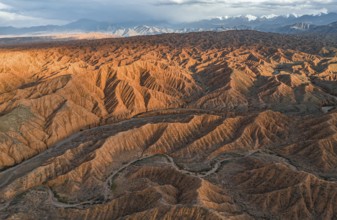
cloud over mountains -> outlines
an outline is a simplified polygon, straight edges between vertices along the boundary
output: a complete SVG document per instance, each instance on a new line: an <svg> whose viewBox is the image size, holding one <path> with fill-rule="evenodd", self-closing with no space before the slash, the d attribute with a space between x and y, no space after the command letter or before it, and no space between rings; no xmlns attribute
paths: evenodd
<svg viewBox="0 0 337 220"><path fill-rule="evenodd" d="M119 23L123 22L146 21L152 21L157 20L171 22L178 22L193 21L221 16L231 16L251 14L257 16L274 14L278 15L287 14L316 14L324 12L337 12L337 6L333 0L276 0L272 1L260 0L238 0L236 1L224 0L139 0L135 1L131 0L118 1L102 0L60 0L56 1L48 0L0 0L0 26L27 26L49 24L61 24L83 18L102 20Z"/></svg>

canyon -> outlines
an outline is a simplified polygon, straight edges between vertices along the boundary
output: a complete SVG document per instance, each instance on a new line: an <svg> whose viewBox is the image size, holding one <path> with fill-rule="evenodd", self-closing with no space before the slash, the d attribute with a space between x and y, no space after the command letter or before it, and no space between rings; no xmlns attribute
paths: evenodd
<svg viewBox="0 0 337 220"><path fill-rule="evenodd" d="M224 31L148 36L15 45L3 45L0 49L0 219L252 219L337 219L337 41L305 36L291 36L253 31Z"/></svg>

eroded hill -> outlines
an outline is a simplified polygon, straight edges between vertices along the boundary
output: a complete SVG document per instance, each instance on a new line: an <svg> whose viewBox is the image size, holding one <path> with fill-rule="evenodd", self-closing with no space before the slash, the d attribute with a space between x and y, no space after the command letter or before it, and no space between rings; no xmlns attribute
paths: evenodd
<svg viewBox="0 0 337 220"><path fill-rule="evenodd" d="M38 219L48 216L53 219L220 219L290 218L294 219L337 218L337 61L336 50L333 44L310 39L247 31L230 31L221 33L209 32L88 41L8 47L0 50L0 215L2 219Z"/></svg>

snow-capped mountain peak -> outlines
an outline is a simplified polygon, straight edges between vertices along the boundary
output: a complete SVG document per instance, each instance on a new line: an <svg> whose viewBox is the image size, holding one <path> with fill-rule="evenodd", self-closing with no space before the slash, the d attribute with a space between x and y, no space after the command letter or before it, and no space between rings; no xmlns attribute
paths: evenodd
<svg viewBox="0 0 337 220"><path fill-rule="evenodd" d="M270 14L268 15L264 15L260 16L260 18L265 19L272 19L278 17L278 15L274 14Z"/></svg>
<svg viewBox="0 0 337 220"><path fill-rule="evenodd" d="M247 14L249 15L244 16L249 20L247 21L252 21L257 20L258 17L253 15Z"/></svg>
<svg viewBox="0 0 337 220"><path fill-rule="evenodd" d="M306 15L300 16L296 14L282 15L276 15L274 14L258 16L249 14L247 15L215 17L211 19L201 20L195 22L175 24L162 23L158 22L149 22L146 24L138 24L130 23L116 24L109 22L101 22L85 19L80 20L61 26L51 25L53 26L41 26L25 28L5 27L0 27L0 36L13 35L17 36L24 35L38 35L42 33L50 34L67 33L90 33L94 32L111 34L122 37L141 35L151 35L167 33L180 33L206 31L240 30L245 29L271 32L286 33L293 33L311 29L315 26L327 25L337 21L337 13L331 13L325 14L323 10L322 13L314 15Z"/></svg>

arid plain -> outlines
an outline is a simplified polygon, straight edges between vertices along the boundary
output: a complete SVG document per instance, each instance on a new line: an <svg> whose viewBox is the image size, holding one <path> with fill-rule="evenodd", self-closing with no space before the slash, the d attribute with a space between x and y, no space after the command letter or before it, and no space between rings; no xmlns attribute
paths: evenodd
<svg viewBox="0 0 337 220"><path fill-rule="evenodd" d="M337 51L335 42L310 37L288 36L250 31L228 31L219 33L210 32L96 40L21 45L3 47L0 52L0 219L233 219L337 219Z"/></svg>

